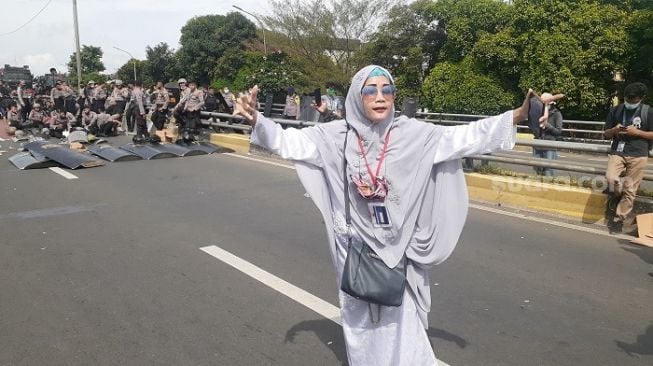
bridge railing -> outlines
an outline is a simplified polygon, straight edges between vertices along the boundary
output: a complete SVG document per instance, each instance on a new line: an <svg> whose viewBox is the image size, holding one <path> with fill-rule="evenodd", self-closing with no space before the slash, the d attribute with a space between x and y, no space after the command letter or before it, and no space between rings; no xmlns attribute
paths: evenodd
<svg viewBox="0 0 653 366"><path fill-rule="evenodd" d="M559 160L552 160L528 156L516 156L504 153L494 153L485 155L477 155L466 157L468 159L543 168L549 168L578 173L597 175L605 175L606 169L605 164L601 164L574 162L563 162ZM545 149L565 150L573 152L606 155L610 148L607 144L600 144L580 142L540 140L536 139L525 139L517 138L516 146L522 146ZM228 129L242 131L246 133L251 133L251 127L243 122L242 118L222 113L202 112L203 124L218 129ZM301 128L316 125L318 122L285 119L279 118L271 118L277 123L286 126ZM653 181L653 170L647 167L643 179L647 181ZM446 120L429 118L423 121L438 123ZM448 114L449 116L481 118L485 116L455 115ZM466 121L457 121L453 124L466 124L472 122L470 119Z"/></svg>

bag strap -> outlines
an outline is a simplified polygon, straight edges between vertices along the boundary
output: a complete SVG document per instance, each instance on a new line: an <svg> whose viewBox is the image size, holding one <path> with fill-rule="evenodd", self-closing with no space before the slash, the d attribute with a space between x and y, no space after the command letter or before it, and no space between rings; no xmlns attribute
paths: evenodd
<svg viewBox="0 0 653 366"><path fill-rule="evenodd" d="M640 112L642 123L648 126L648 122L647 119L649 111L650 106L647 104L642 104L641 110Z"/></svg>
<svg viewBox="0 0 653 366"><path fill-rule="evenodd" d="M642 121L642 125L645 125L648 130L651 131L651 127L648 124L648 118L649 110L650 106L647 104L642 104L640 115ZM653 150L653 140L648 140L649 156L650 156Z"/></svg>
<svg viewBox="0 0 653 366"><path fill-rule="evenodd" d="M351 232L351 214L350 207L349 186L349 182L347 178L347 168L346 149L348 137L349 132L352 126L345 120L346 126L347 128L344 141L343 148L343 157L342 161L343 169L343 178L345 201L345 209L346 223L348 239L349 244L351 244L352 237Z"/></svg>

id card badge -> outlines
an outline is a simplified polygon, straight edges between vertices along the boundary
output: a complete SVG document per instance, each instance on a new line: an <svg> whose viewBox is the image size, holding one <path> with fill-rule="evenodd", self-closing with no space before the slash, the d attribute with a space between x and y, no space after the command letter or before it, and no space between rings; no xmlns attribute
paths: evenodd
<svg viewBox="0 0 653 366"><path fill-rule="evenodd" d="M384 228L391 227L391 222L387 208L383 202L369 202L368 205L372 221L374 227Z"/></svg>
<svg viewBox="0 0 653 366"><path fill-rule="evenodd" d="M618 144L616 151L619 152L623 153L624 152L625 144L626 144L625 141L620 141Z"/></svg>

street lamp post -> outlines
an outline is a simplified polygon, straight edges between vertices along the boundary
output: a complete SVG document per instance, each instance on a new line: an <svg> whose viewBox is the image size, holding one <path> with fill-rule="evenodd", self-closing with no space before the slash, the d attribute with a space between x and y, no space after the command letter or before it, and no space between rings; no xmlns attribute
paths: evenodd
<svg viewBox="0 0 653 366"><path fill-rule="evenodd" d="M238 10L255 18L259 23L261 27L263 35L264 51L265 55L267 55L266 37L265 32L265 28L263 23L258 16L247 11L235 5L231 6Z"/></svg>
<svg viewBox="0 0 653 366"><path fill-rule="evenodd" d="M81 61L79 31L77 11L77 1L73 0L73 10L75 34L76 48L76 61L77 71L78 89L81 88L81 82L82 84L81 77L82 74L81 69Z"/></svg>
<svg viewBox="0 0 653 366"><path fill-rule="evenodd" d="M112 47L115 49L121 51L125 53L130 56L133 61L133 65L134 81L138 80L137 79L136 66L136 60L132 54L127 51L122 49L115 46Z"/></svg>

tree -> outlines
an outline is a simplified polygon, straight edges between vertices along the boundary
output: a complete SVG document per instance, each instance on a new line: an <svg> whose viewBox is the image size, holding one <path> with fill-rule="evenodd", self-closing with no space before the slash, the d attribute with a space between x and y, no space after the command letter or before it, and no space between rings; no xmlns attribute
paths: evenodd
<svg viewBox="0 0 653 366"><path fill-rule="evenodd" d="M472 60L468 57L460 63L444 62L436 65L424 81L423 92L425 97L422 104L431 110L452 113L479 114L496 114L511 108L515 102L515 98L512 93L505 91L497 80L481 73L476 69Z"/></svg>
<svg viewBox="0 0 653 366"><path fill-rule="evenodd" d="M256 26L239 13L233 12L226 15L210 15L195 17L188 21L182 28L180 41L181 47L177 53L178 69L184 76L201 84L208 84L218 61L224 54L226 50L233 48L243 49L245 41L256 37Z"/></svg>
<svg viewBox="0 0 653 366"><path fill-rule="evenodd" d="M82 80L84 80L84 75L95 73L99 73L105 70L105 68L101 60L103 53L102 49L100 47L83 45L80 52ZM77 83L77 70L76 51L70 56L70 60L68 64L68 72L76 85Z"/></svg>
<svg viewBox="0 0 653 366"><path fill-rule="evenodd" d="M618 70L624 70L632 58L633 51L636 47L630 43L626 30L629 16L625 9L588 0L567 1L557 0L544 0L536 2L523 0L515 3L514 9L513 24L520 41L517 47L520 51L516 66L519 75L518 88L524 90L530 87L540 91L561 92L568 95L562 106L567 117L595 119L604 117L610 96L616 87L612 79L613 73Z"/></svg>
<svg viewBox="0 0 653 366"><path fill-rule="evenodd" d="M483 114L495 112L500 105L506 106L504 97L510 94L516 103L529 87L541 92L563 92L569 97L560 105L567 118L604 118L608 99L617 86L611 79L615 71L624 70L629 77L636 74L641 78L650 73L650 26L640 17L646 10L634 10L632 1L617 5L609 4L605 1L586 0L514 0L511 5L499 0L439 0L427 8L446 30L447 38L437 57L446 64L439 64L424 85L423 91L428 97L442 99L426 102L433 108L449 108L453 111L476 110ZM485 95L501 95L501 102L484 103L476 97L479 93ZM450 97L442 93L453 93L458 104L452 106ZM462 73L457 76L445 76L444 72ZM486 106L486 112L477 109Z"/></svg>
<svg viewBox="0 0 653 366"><path fill-rule="evenodd" d="M162 42L153 47L147 46L146 49L146 59L142 66L143 70L139 75L143 75L142 78L144 82L152 83L158 81L167 82L172 80L171 69L174 63L174 50L170 48L167 43Z"/></svg>
<svg viewBox="0 0 653 366"><path fill-rule="evenodd" d="M253 66L254 72L250 75L251 85L258 85L264 94L277 92L291 86L295 85L298 77L298 73L290 61L288 55L280 51L258 58Z"/></svg>
<svg viewBox="0 0 653 366"><path fill-rule="evenodd" d="M643 81L648 83L649 87L653 87L653 10L636 11L628 20L628 25L627 29L629 40L631 45L638 45L633 48L634 54L629 63L627 68L628 72L627 78L631 81ZM649 5L653 8L653 2Z"/></svg>
<svg viewBox="0 0 653 366"><path fill-rule="evenodd" d="M355 52L360 49L361 43L367 41L374 32L379 24L385 20L387 11L398 2L394 0L382 0L373 2L362 0L313 0L308 2L297 0L287 0L283 1L269 0L274 15L265 17L265 22L273 31L285 36L287 51L290 55L300 55L313 64L322 64L324 54L331 58L341 72L335 77L347 79L355 73L352 57Z"/></svg>
<svg viewBox="0 0 653 366"><path fill-rule="evenodd" d="M403 96L420 96L424 73L436 60L436 55L446 39L446 35L437 22L433 22L426 10L432 3L428 0L420 0L407 5L397 5L389 11L387 21L380 25L378 30L355 56L357 68L370 64L380 65L390 70L395 77L398 88L397 104L401 104Z"/></svg>
<svg viewBox="0 0 653 366"><path fill-rule="evenodd" d="M454 62L460 62L466 55L470 53L478 40L485 34L492 34L503 28L510 20L511 6L503 1L495 0L439 0L430 5L427 10L431 17L438 20L439 26L446 28L447 40L439 53L438 59Z"/></svg>
<svg viewBox="0 0 653 366"><path fill-rule="evenodd" d="M117 70L115 74L115 78L122 80L126 82L128 81L137 80L141 81L147 85L151 84L152 80L145 73L145 67L148 62L135 59L130 59ZM136 67L136 78L135 80L134 73L134 64Z"/></svg>

